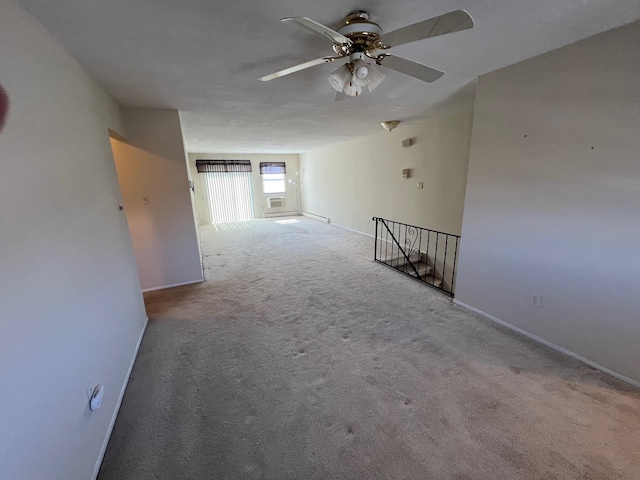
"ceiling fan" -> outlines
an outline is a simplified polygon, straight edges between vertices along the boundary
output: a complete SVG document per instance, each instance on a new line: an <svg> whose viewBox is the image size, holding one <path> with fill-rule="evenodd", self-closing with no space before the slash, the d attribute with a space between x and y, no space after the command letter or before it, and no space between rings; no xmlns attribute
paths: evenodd
<svg viewBox="0 0 640 480"><path fill-rule="evenodd" d="M384 52L390 48L425 39L468 29L475 25L471 17L465 10L457 10L416 23L384 34L380 26L369 19L369 14L365 11L354 11L347 16L337 31L305 17L283 18L281 22L294 24L331 41L336 55L322 57L261 77L260 81L268 81L306 69L320 64L348 58L348 62L329 75L328 79L333 88L337 91L336 100L360 95L365 87L371 92L380 84L385 77L374 65L386 67L427 82L433 82L442 76L443 72L428 66Z"/></svg>

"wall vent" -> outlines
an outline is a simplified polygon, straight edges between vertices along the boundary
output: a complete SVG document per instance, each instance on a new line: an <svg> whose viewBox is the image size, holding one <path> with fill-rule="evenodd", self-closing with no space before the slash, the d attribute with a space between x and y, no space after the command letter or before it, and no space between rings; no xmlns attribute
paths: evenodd
<svg viewBox="0 0 640 480"><path fill-rule="evenodd" d="M268 208L281 208L285 206L285 198L283 197L268 197Z"/></svg>

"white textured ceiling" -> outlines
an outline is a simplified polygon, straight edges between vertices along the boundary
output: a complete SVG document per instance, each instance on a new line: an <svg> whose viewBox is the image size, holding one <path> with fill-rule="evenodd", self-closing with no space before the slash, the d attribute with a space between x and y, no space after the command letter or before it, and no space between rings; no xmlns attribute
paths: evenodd
<svg viewBox="0 0 640 480"><path fill-rule="evenodd" d="M241 153L298 153L380 131L379 121L394 119L413 120L472 107L474 96L474 79L479 75L640 18L640 0L360 0L107 0L19 0L118 101L125 105L180 109L187 149L192 152ZM340 66L336 63L325 64L266 83L258 81L259 76L332 53L330 43L303 30L278 22L284 16L308 16L335 29L345 15L355 9L367 10L386 32L456 9L466 9L477 23L473 29L398 47L393 53L444 70L445 76L431 85L386 69L387 78L374 93L336 103L326 75Z"/></svg>

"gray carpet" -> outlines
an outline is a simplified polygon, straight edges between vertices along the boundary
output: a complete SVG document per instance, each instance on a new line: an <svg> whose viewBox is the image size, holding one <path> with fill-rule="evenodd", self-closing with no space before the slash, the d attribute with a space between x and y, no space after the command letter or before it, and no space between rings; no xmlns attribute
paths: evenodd
<svg viewBox="0 0 640 480"><path fill-rule="evenodd" d="M637 390L452 304L447 296L372 261L372 239L325 224L301 218L299 223L279 224L272 220L245 222L221 231L209 226L202 229L207 282L146 295L150 320L102 466L99 479L568 479L640 479L640 395Z"/></svg>

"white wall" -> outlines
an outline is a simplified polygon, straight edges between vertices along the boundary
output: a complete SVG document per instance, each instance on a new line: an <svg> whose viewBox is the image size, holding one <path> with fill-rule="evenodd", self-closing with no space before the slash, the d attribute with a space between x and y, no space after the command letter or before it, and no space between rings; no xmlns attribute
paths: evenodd
<svg viewBox="0 0 640 480"><path fill-rule="evenodd" d="M108 127L122 132L118 106L30 16L6 0L0 0L0 82L9 94L11 106L4 130L0 135L0 479L89 479L100 454L146 317L125 216L118 208L120 194L108 137ZM104 401L100 410L90 413L88 406L87 386L98 382L105 386Z"/></svg>
<svg viewBox="0 0 640 480"><path fill-rule="evenodd" d="M437 118L415 125L401 126L389 133L381 129L380 133L348 142L301 154L300 161L302 180L302 205L304 211L330 218L332 223L373 235L375 226L370 219L376 216L459 235L461 226L472 119L472 112L467 111L448 116ZM413 137L415 144L410 147L402 147L402 140ZM411 177L403 180L402 171L406 168L411 168ZM417 190L417 182L423 182L425 188Z"/></svg>
<svg viewBox="0 0 640 480"><path fill-rule="evenodd" d="M175 110L124 108L123 113L127 134L127 142L112 140L112 144L126 212L134 248L142 289L148 290L195 282L203 280L199 245L189 190L187 167L179 115ZM142 200L145 194L149 200L148 205Z"/></svg>
<svg viewBox="0 0 640 480"><path fill-rule="evenodd" d="M633 379L640 380L640 264L638 207L640 203L640 91L638 80L640 76L640 23L634 23L481 77L478 84L468 178L456 299ZM529 305L531 292L542 296L541 308Z"/></svg>
<svg viewBox="0 0 640 480"><path fill-rule="evenodd" d="M255 218L263 218L265 213L294 212L298 211L295 187L287 182L289 178L297 182L300 176L295 174L299 172L299 155L285 154L224 154L188 153L191 176L195 185L195 208L198 219L198 223L203 224L210 223L206 193L202 178L202 174L198 174L195 165L196 159L213 160L251 160L252 172L251 178ZM263 194L262 185L259 166L260 162L286 162L287 191L285 197L285 207L268 209L267 196Z"/></svg>

